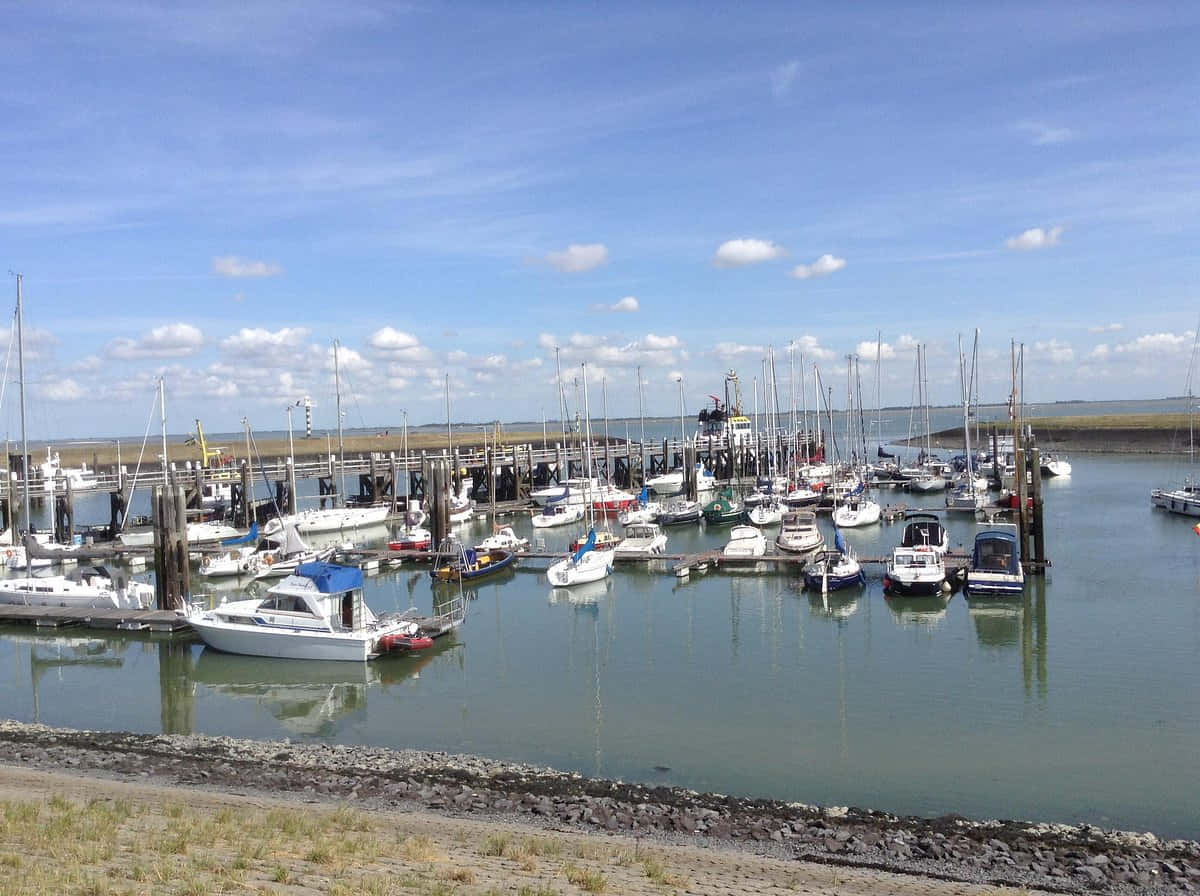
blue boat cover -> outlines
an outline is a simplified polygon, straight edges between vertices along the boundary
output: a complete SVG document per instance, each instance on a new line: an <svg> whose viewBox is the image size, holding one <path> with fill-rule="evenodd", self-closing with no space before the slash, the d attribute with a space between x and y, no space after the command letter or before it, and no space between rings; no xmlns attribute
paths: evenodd
<svg viewBox="0 0 1200 896"><path fill-rule="evenodd" d="M254 521L249 530L245 535L233 537L221 540L220 544L223 546L233 546L252 543L256 542L258 537L258 526L257 521Z"/></svg>
<svg viewBox="0 0 1200 896"><path fill-rule="evenodd" d="M321 593L328 594L338 593L363 587L363 574L361 568L322 562L312 562L298 565L297 574L310 579L314 582Z"/></svg>

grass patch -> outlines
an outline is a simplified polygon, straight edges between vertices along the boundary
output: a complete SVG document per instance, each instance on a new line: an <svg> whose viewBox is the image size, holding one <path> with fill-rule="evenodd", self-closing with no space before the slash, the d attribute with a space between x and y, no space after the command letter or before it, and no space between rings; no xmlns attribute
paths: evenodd
<svg viewBox="0 0 1200 896"><path fill-rule="evenodd" d="M405 838L399 845L398 853L407 860L413 862L430 862L442 860L445 856L430 837L423 835L414 835Z"/></svg>
<svg viewBox="0 0 1200 896"><path fill-rule="evenodd" d="M601 893L607 888L607 881L601 873L590 869L582 868L572 865L566 865L563 869L563 873L570 884L590 893Z"/></svg>

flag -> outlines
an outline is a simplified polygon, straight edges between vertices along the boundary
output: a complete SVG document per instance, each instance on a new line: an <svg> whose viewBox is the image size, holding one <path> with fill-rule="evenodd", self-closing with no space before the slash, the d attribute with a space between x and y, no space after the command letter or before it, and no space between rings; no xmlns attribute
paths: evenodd
<svg viewBox="0 0 1200 896"><path fill-rule="evenodd" d="M575 553L572 558L572 563L574 564L579 562L583 555L594 548L596 541L596 536L594 528L591 528L587 538Z"/></svg>
<svg viewBox="0 0 1200 896"><path fill-rule="evenodd" d="M1193 527L1193 531L1198 535L1200 535L1200 522Z"/></svg>

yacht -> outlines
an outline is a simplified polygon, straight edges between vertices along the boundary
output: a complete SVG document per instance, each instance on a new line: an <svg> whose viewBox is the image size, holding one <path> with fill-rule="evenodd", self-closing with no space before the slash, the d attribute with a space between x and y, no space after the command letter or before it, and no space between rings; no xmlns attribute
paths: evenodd
<svg viewBox="0 0 1200 896"><path fill-rule="evenodd" d="M155 604L155 590L153 586L139 582L126 581L123 575L113 576L104 566L78 568L69 576L42 576L0 579L0 603L33 606L118 609L152 609Z"/></svg>
<svg viewBox="0 0 1200 896"><path fill-rule="evenodd" d="M775 542L778 549L787 553L812 556L826 545L824 537L817 526L816 517L814 511L799 510L789 512L784 515L781 525L781 531Z"/></svg>
<svg viewBox="0 0 1200 896"><path fill-rule="evenodd" d="M1020 596L1024 590L1024 572L1020 562L1018 547L1018 529L1015 524L993 523L990 528L977 533L971 558L967 571L966 592L968 596Z"/></svg>

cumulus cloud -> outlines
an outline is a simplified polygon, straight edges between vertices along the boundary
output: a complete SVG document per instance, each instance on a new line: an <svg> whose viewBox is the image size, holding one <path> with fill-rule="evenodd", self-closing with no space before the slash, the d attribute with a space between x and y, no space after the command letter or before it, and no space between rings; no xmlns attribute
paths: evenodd
<svg viewBox="0 0 1200 896"><path fill-rule="evenodd" d="M236 278L257 278L278 276L284 272L280 265L266 261L243 259L237 256L219 256L213 258L212 266L214 273L227 277Z"/></svg>
<svg viewBox="0 0 1200 896"><path fill-rule="evenodd" d="M1058 245L1065 228L1057 226L1047 230L1039 227L1029 229L1016 236L1006 239L1005 244L1010 250L1027 251L1048 248Z"/></svg>
<svg viewBox="0 0 1200 896"><path fill-rule="evenodd" d="M222 340L220 346L222 352L235 358L242 366L251 367L270 368L274 370L295 368L299 362L306 364L318 356L319 349L306 343L310 330L302 327L286 327L275 331L258 328L243 328Z"/></svg>
<svg viewBox="0 0 1200 896"><path fill-rule="evenodd" d="M1070 345L1053 338L1046 341L1035 342L1033 347L1036 352L1042 354L1051 362L1056 364L1071 363L1074 359L1074 348Z"/></svg>
<svg viewBox="0 0 1200 896"><path fill-rule="evenodd" d="M65 402L76 401L85 397L85 391L81 385L72 378L64 378L59 380L44 383L39 390L39 395L46 400L54 402Z"/></svg>
<svg viewBox="0 0 1200 896"><path fill-rule="evenodd" d="M1124 325L1120 323L1110 323L1107 324L1091 326L1087 328L1088 332L1095 333L1116 332L1124 329Z"/></svg>
<svg viewBox="0 0 1200 896"><path fill-rule="evenodd" d="M390 326L386 326L375 331L368 339L368 345L371 350L392 360L406 360L411 362L426 361L432 359L432 352L426 347L421 345L419 339L413 334L397 330Z"/></svg>
<svg viewBox="0 0 1200 896"><path fill-rule="evenodd" d="M1109 345L1102 343L1095 346L1091 351L1088 356L1090 359L1099 360L1109 359L1111 352Z"/></svg>
<svg viewBox="0 0 1200 896"><path fill-rule="evenodd" d="M906 334L900 336L895 344L865 340L858 343L854 352L861 357L864 361L871 362L875 360L877 352L880 360L893 360L903 351L910 351L916 346L916 340L911 336Z"/></svg>
<svg viewBox="0 0 1200 896"><path fill-rule="evenodd" d="M806 334L793 341L795 346L807 359L830 359L834 357L835 352L821 346L817 338L809 334Z"/></svg>
<svg viewBox="0 0 1200 896"><path fill-rule="evenodd" d="M1161 333L1145 334L1127 343L1115 346L1115 352L1121 354L1141 355L1177 352L1190 346L1194 339L1194 334L1191 330L1183 334Z"/></svg>
<svg viewBox="0 0 1200 896"><path fill-rule="evenodd" d="M182 357L192 355L203 345L204 339L202 332L197 328L187 323L175 323L154 328L136 340L125 338L113 340L107 348L107 355L111 358L123 360Z"/></svg>
<svg viewBox="0 0 1200 896"><path fill-rule="evenodd" d="M1064 143L1076 137L1074 133L1070 128L1052 126L1041 122L1031 121L1024 121L1017 124L1017 130L1027 135L1032 145L1039 146L1054 145Z"/></svg>
<svg viewBox="0 0 1200 896"><path fill-rule="evenodd" d="M629 313L638 311L640 307L638 299L632 296L626 296L615 303L610 305L602 304L597 304L592 306L592 310L596 311L611 312L625 312Z"/></svg>
<svg viewBox="0 0 1200 896"><path fill-rule="evenodd" d="M749 238L727 240L717 248L713 261L716 266L724 268L745 266L771 260L783 256L785 249L771 241Z"/></svg>
<svg viewBox="0 0 1200 896"><path fill-rule="evenodd" d="M846 266L846 260L827 253L821 256L809 265L797 265L791 272L791 276L798 279L806 279L828 275L840 270Z"/></svg>
<svg viewBox="0 0 1200 896"><path fill-rule="evenodd" d="M662 336L652 333L630 340L621 335L602 335L574 332L563 342L548 334L543 334L550 347L559 347L561 360L565 363L586 361L589 365L589 378L592 365L605 364L624 369L641 365L670 365L678 363L683 354L682 345L678 337L673 335Z"/></svg>
<svg viewBox="0 0 1200 896"><path fill-rule="evenodd" d="M567 248L549 252L545 258L548 263L556 269L563 272L571 273L586 272L607 263L609 256L609 250L604 244L596 243L594 244L570 244Z"/></svg>
<svg viewBox="0 0 1200 896"><path fill-rule="evenodd" d="M713 348L712 353L718 358L724 361L732 360L749 354L760 358L766 354L766 349L763 345L744 344L732 342L718 342Z"/></svg>
<svg viewBox="0 0 1200 896"><path fill-rule="evenodd" d="M780 98L787 95L800 71L800 61L793 59L775 68L771 76L771 84L772 92L775 97Z"/></svg>

